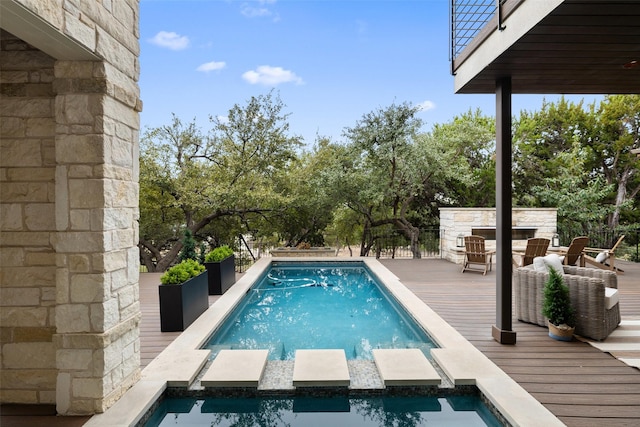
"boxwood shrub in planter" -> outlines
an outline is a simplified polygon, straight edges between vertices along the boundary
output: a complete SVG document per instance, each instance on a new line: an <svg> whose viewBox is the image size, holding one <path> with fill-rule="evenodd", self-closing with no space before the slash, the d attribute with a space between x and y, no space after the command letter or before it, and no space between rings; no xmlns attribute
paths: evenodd
<svg viewBox="0 0 640 427"><path fill-rule="evenodd" d="M235 258L233 250L228 246L224 245L214 249L206 255L204 263L208 273L208 288L209 295L221 295L229 289L236 281L235 272Z"/></svg>
<svg viewBox="0 0 640 427"><path fill-rule="evenodd" d="M575 330L575 313L570 301L569 288L564 284L563 277L555 269L549 268L549 277L545 285L543 292L543 297L542 314L548 318L549 336L560 341L571 341Z"/></svg>
<svg viewBox="0 0 640 427"><path fill-rule="evenodd" d="M161 284L159 288L161 327L161 332L183 331L208 308L208 282L205 267L194 260L187 259L167 270L161 277Z"/></svg>

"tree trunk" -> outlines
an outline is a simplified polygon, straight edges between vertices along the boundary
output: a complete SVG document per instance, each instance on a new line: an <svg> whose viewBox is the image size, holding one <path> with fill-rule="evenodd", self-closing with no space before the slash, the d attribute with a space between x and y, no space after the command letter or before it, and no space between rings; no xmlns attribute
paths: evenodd
<svg viewBox="0 0 640 427"><path fill-rule="evenodd" d="M410 240L410 249L413 255L413 259L421 259L421 252L419 242L419 236L420 232L418 228L414 226L405 220L397 221L397 225L404 234L406 238Z"/></svg>
<svg viewBox="0 0 640 427"><path fill-rule="evenodd" d="M413 256L414 259L420 259L421 257L421 252L419 244L419 230L412 226L410 231L411 233L411 249Z"/></svg>
<svg viewBox="0 0 640 427"><path fill-rule="evenodd" d="M367 256L368 253L371 247L372 246L368 244L369 239L370 241L371 230L369 222L365 222L365 223L361 240L360 256Z"/></svg>
<svg viewBox="0 0 640 427"><path fill-rule="evenodd" d="M140 257L142 261L142 265L146 266L147 272L151 273L156 272L156 268L151 255L150 253L146 251L142 244L137 245L139 246Z"/></svg>
<svg viewBox="0 0 640 427"><path fill-rule="evenodd" d="M631 171L627 169L621 175L620 179L617 184L617 191L615 201L615 208L612 214L610 215L609 224L608 224L610 229L615 229L619 225L621 206L626 202L627 198L627 193L626 189L630 175L631 175Z"/></svg>

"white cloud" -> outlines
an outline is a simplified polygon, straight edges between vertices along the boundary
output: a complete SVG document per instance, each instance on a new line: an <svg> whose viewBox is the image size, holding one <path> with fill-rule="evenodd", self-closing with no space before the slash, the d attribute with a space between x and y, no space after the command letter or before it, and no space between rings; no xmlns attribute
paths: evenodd
<svg viewBox="0 0 640 427"><path fill-rule="evenodd" d="M436 104L431 101L427 100L417 105L417 107L419 110L420 111L428 111L436 108Z"/></svg>
<svg viewBox="0 0 640 427"><path fill-rule="evenodd" d="M303 84L303 80L290 70L286 70L280 67L272 67L267 65L263 65L254 70L245 72L242 76L243 79L252 84L260 84L270 86L274 86L283 83L292 82L296 84Z"/></svg>
<svg viewBox="0 0 640 427"><path fill-rule="evenodd" d="M279 15L267 7L264 6L269 5L276 4L276 0L257 0L258 5L257 7L248 2L243 3L241 6L241 14L248 18L265 17L273 17L273 21L279 21Z"/></svg>
<svg viewBox="0 0 640 427"><path fill-rule="evenodd" d="M246 17L252 18L255 17L260 17L271 16L272 12L269 9L261 7L254 7L247 4L243 4L241 8L241 13Z"/></svg>
<svg viewBox="0 0 640 427"><path fill-rule="evenodd" d="M226 63L222 61L220 62L219 62L214 61L202 64L196 68L197 71L206 72L220 70L226 67Z"/></svg>
<svg viewBox="0 0 640 427"><path fill-rule="evenodd" d="M150 41L150 42L158 46L166 48L173 50L182 50L187 48L189 44L189 40L187 36L181 36L174 32L159 31Z"/></svg>

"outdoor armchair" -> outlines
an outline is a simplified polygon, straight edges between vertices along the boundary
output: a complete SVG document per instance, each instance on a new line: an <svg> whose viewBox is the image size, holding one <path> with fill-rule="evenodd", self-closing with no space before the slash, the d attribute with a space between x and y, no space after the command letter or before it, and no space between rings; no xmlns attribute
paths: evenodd
<svg viewBox="0 0 640 427"><path fill-rule="evenodd" d="M585 236L581 236L574 238L566 251L560 251L560 254L564 256L563 263L564 265L575 266L578 261L580 267L585 267L584 249L589 241L589 237Z"/></svg>
<svg viewBox="0 0 640 427"><path fill-rule="evenodd" d="M518 267L523 267L532 264L534 258L546 255L546 253L550 243L550 239L542 238L531 238L527 240L527 245L524 252L513 252L514 258L512 258L514 265ZM520 262L518 263L514 257L520 257Z"/></svg>
<svg viewBox="0 0 640 427"><path fill-rule="evenodd" d="M589 248L590 247L584 248L586 262L598 268L613 271L622 274L625 272L615 266L615 252L626 235L622 235L611 249ZM594 257L588 253L598 254Z"/></svg>
<svg viewBox="0 0 640 427"><path fill-rule="evenodd" d="M492 257L495 251L485 249L485 237L474 235L464 237L465 245L464 264L462 270L463 274L467 270L482 272L484 276L492 267ZM479 268L472 268L473 265L481 267Z"/></svg>
<svg viewBox="0 0 640 427"><path fill-rule="evenodd" d="M575 311L576 328L575 333L581 336L599 340L606 338L620 324L620 313L617 286L617 277L615 272L588 268L569 266L563 266L564 274L564 283L568 286L572 306ZM514 287L516 316L518 320L543 326L547 326L547 319L542 315L543 293L544 287L550 274L545 271L537 271L531 266L516 268L514 275Z"/></svg>

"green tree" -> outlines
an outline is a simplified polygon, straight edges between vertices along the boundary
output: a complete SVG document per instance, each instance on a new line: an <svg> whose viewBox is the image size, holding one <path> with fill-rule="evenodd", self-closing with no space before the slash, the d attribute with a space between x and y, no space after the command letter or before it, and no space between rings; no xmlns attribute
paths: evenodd
<svg viewBox="0 0 640 427"><path fill-rule="evenodd" d="M590 118L588 112L584 108L582 102L576 103L568 101L563 97L556 103L544 101L542 107L539 111L532 112L522 111L519 118L514 122L513 177L513 191L514 205L527 206L533 207L542 205L537 193L532 189L545 185L545 179L556 176L559 165L558 154L571 150L575 143L585 144L590 136Z"/></svg>
<svg viewBox="0 0 640 427"><path fill-rule="evenodd" d="M385 109L379 109L367 114L352 128L347 128L343 134L351 141L348 147L351 155L338 165L342 173L339 187L346 204L363 218L363 236L367 236L372 228L391 226L403 234L409 241L414 258L420 258L419 235L420 215L415 215L425 203L436 205L446 192L446 184L452 182L469 183L471 176L468 161L461 155L462 145L450 145L450 140L438 137L433 133L419 133L422 121L416 117L418 108L406 103L398 105L394 104ZM361 256L366 254L373 241L362 240L361 245Z"/></svg>
<svg viewBox="0 0 640 427"><path fill-rule="evenodd" d="M544 184L533 188L533 191L544 205L558 207L558 226L566 234L574 236L590 234L590 225L600 221L612 212L613 206L606 202L608 196L611 192L613 185L608 185L602 176L594 176L585 167L585 150L581 149L579 144L575 143L572 150L558 154L556 176L544 178Z"/></svg>
<svg viewBox="0 0 640 427"><path fill-rule="evenodd" d="M614 188L610 202L613 208L608 217L607 224L612 230L620 224L623 210L632 207L635 202L636 211L640 206L636 197L640 191L640 159L631 153L632 148L640 148L640 95L612 95L606 97L596 108L594 104L591 108L594 124L593 137L586 142L585 146L589 148L591 156L590 173L594 175L601 175L606 183Z"/></svg>
<svg viewBox="0 0 640 427"><path fill-rule="evenodd" d="M313 246L324 246L324 231L332 219L332 213L336 206L336 202L325 178L324 173L334 161L337 154L335 146L326 138L319 138L311 149L300 154L298 162L292 162L288 170L287 179L287 193L291 198L276 220L278 232L287 246L295 246L305 241Z"/></svg>
<svg viewBox="0 0 640 427"><path fill-rule="evenodd" d="M217 240L210 233L223 220L227 234L232 226L239 232L254 214L259 216L278 209L287 203L287 195L278 193L277 184L291 162L295 160L301 138L289 135L288 114L283 113L284 105L279 97L272 93L250 98L245 106L234 105L226 118L210 118L214 128L205 136L194 123L184 124L174 115L171 125L152 129L144 133L141 139L141 208L140 245L142 261L150 271L163 271L175 261L183 245L177 233L185 228L189 229L197 240Z"/></svg>
<svg viewBox="0 0 640 427"><path fill-rule="evenodd" d="M490 207L495 206L495 121L493 117L483 115L480 110L471 111L455 117L449 122L442 124L435 124L431 131L432 139L438 142L438 146L446 147L456 156L461 158L453 164L458 164L465 158L470 172L464 168L462 179L456 174L444 179L440 189L433 191L440 191L439 205L449 205L473 207Z"/></svg>
<svg viewBox="0 0 640 427"><path fill-rule="evenodd" d="M628 224L639 221L637 212L640 207L637 196L640 191L640 161L631 153L631 149L640 147L640 95L616 95L605 97L603 101L584 108L582 103L570 103L563 98L556 103L544 102L541 110L534 113L523 112L514 129L514 198L517 204L528 206L559 206L559 224L570 225L570 230L593 228L595 224L615 228L622 223Z"/></svg>

